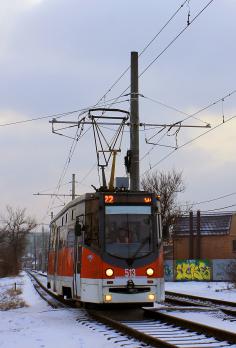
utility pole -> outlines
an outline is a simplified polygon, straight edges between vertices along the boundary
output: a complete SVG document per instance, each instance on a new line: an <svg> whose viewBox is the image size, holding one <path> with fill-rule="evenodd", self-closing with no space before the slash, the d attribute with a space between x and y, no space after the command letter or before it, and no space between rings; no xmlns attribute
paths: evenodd
<svg viewBox="0 0 236 348"><path fill-rule="evenodd" d="M115 134L115 143L110 147L109 142L106 138L101 129L100 126L125 126L130 127L130 150L128 150L125 159L125 165L130 177L130 191L140 191L140 175L139 144L139 127L152 126L167 128L187 128L191 127L198 128L211 128L210 124L204 125L183 125L182 122L176 122L169 124L164 124L160 123L156 124L152 123L140 123L139 116L139 91L138 82L139 78L138 71L138 52L131 52L131 62L130 66L131 70L130 97L130 114L127 110L108 108L92 108L88 110L88 115L76 121L68 121L58 120L54 118L49 122L52 124L52 133L64 136L61 132L61 128L57 129L55 125L63 124L77 127L82 130L84 125L92 125L94 134L95 144L97 156L97 165L102 171L103 184L100 190L107 190L106 178L104 170L108 165L112 152L117 151L114 147L123 128L118 128L119 132ZM103 116L107 112L111 113L118 112L123 115L126 114L126 116L120 117L107 115ZM100 153L102 154L105 164L101 164L99 158ZM109 157L104 156L106 152L110 153ZM149 142L146 142L153 145L158 145ZM97 112L102 114L94 115ZM38 193L37 195L47 195ZM103 143L101 139L104 140L105 146ZM128 115L130 116L128 121Z"/></svg>
<svg viewBox="0 0 236 348"><path fill-rule="evenodd" d="M75 174L72 174L72 190L71 194L67 194L51 193L36 193L32 195L43 196L49 196L54 197L52 196L59 197L71 197L72 200L74 200L78 195L75 194ZM53 217L51 212L51 218Z"/></svg>
<svg viewBox="0 0 236 348"><path fill-rule="evenodd" d="M130 148L131 152L130 175L130 191L139 191L140 189L139 185L140 185L139 161L139 125L140 127L139 120L139 105L138 82L138 52L131 52L131 82L130 105Z"/></svg>
<svg viewBox="0 0 236 348"><path fill-rule="evenodd" d="M194 257L194 239L193 222L193 213L191 210L189 213L189 259L193 259Z"/></svg>
<svg viewBox="0 0 236 348"><path fill-rule="evenodd" d="M75 174L72 174L72 200L76 199L75 198Z"/></svg>
<svg viewBox="0 0 236 348"><path fill-rule="evenodd" d="M36 242L37 244L36 237L36 233L34 233L34 270L38 269L37 268L37 247Z"/></svg>
<svg viewBox="0 0 236 348"><path fill-rule="evenodd" d="M198 210L197 213L197 257L195 258L200 259L201 257L201 217L200 210Z"/></svg>

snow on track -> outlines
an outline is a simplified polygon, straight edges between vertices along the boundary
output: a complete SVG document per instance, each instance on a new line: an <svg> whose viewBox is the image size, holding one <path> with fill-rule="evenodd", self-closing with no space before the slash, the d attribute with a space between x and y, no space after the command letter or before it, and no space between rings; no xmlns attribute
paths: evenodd
<svg viewBox="0 0 236 348"><path fill-rule="evenodd" d="M78 321L78 309L53 309L46 304L37 293L27 275L23 273L21 277L0 279L0 291L8 284L21 283L23 292L22 296L29 307L6 311L0 311L0 347L3 348L76 348L94 348L95 346L101 348L110 348L115 346L110 342L106 338L101 332L92 331Z"/></svg>

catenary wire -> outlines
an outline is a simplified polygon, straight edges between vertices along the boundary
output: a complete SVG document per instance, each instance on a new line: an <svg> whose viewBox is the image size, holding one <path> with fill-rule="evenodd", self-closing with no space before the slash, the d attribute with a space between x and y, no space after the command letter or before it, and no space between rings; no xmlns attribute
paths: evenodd
<svg viewBox="0 0 236 348"><path fill-rule="evenodd" d="M97 104L95 105L93 105L75 110L62 113L50 114L51 115L40 116L33 118L17 121L16 121L5 123L0 124L0 127L10 126L25 123L36 121L44 119L52 118L56 118L56 119L74 114L80 112L87 112L87 111L95 106L97 106ZM105 106L110 105L109 102L110 102L116 99L117 98L112 98L108 100L107 99L106 103L101 103L101 106ZM130 100L124 99L126 100L119 101L115 101L114 104L118 104L123 103L128 101Z"/></svg>
<svg viewBox="0 0 236 348"><path fill-rule="evenodd" d="M228 197L232 196L236 194L236 192L235 192L228 194L224 195L211 199L198 202L196 202L189 204L182 204L179 206L187 206L192 205L190 206L197 205L208 203L222 199Z"/></svg>
<svg viewBox="0 0 236 348"><path fill-rule="evenodd" d="M150 68L163 53L179 38L192 23L208 8L214 0L210 0L197 14L185 27L181 30L161 52L151 61L141 73L139 76L140 77Z"/></svg>
<svg viewBox="0 0 236 348"><path fill-rule="evenodd" d="M140 73L138 77L140 78L160 57L165 53L168 49L191 25L207 8L214 0L210 0L197 14L189 23L189 24L182 29L169 43L155 58L152 62L148 64L146 68ZM129 86L122 91L122 93L114 100L116 101L123 95L127 92L130 87L130 84ZM113 101L109 106L110 108L113 104Z"/></svg>
<svg viewBox="0 0 236 348"><path fill-rule="evenodd" d="M197 19L200 15L214 0L212 0L208 2L208 3L193 19L176 37L172 40L158 56L145 68L139 76L140 77L149 69L152 64L154 64L159 57L173 44L192 23ZM115 100L115 101L110 104L109 107L111 107L124 93L128 90L130 86L128 86ZM101 98L100 98L97 104L94 105L96 106L107 94L107 93ZM118 84L118 81L117 82ZM109 91L110 93L110 90Z"/></svg>
<svg viewBox="0 0 236 348"><path fill-rule="evenodd" d="M229 208L236 206L236 204L232 204L234 205L225 206L220 208L211 209L207 210L204 210L204 212L208 212L217 211Z"/></svg>
<svg viewBox="0 0 236 348"><path fill-rule="evenodd" d="M200 119L195 117L192 115L187 113L172 106L157 100L143 95L141 93L140 97L144 97L143 98L151 101L157 104L165 107L166 108L179 113L183 115L185 115L195 119L205 124L208 124L208 122L206 122Z"/></svg>
<svg viewBox="0 0 236 348"><path fill-rule="evenodd" d="M175 37L155 59L155 60L151 62L139 76L139 77L143 75L156 60L173 44L178 38L202 13L214 0L212 0L208 2L208 3L193 19L179 34ZM145 51L151 44L159 35L162 31L176 15L179 11L184 5L187 1L185 1L175 12L164 26L146 46L146 47L142 50L140 55L144 53ZM129 66L113 84L108 90L99 100L97 104L103 99L106 97L106 96L111 90L120 80L129 69L131 67ZM120 98L121 98L124 93L128 90L130 86L128 86L109 106L110 107Z"/></svg>
<svg viewBox="0 0 236 348"><path fill-rule="evenodd" d="M222 122L209 130L192 139L181 145L177 148L172 151L157 162L149 169L143 172L142 175L146 174L147 173L169 157L175 152L178 150L179 150L185 146L193 142L203 136L213 131L219 127L231 121L236 118L236 115L235 115L231 117L223 122Z"/></svg>
<svg viewBox="0 0 236 348"><path fill-rule="evenodd" d="M155 35L146 45L141 51L139 55L139 58L149 47L157 38L168 25L175 17L188 1L189 0L185 0L175 11L167 21ZM102 97L98 100L97 104L107 96L111 91L118 83L129 70L130 68L130 64L114 82L108 89Z"/></svg>
<svg viewBox="0 0 236 348"><path fill-rule="evenodd" d="M223 100L229 98L236 93L236 90L233 90L229 93L228 93L222 97L217 99L214 101L208 104L192 114L191 114L185 118L181 120L176 122L177 123L182 123L188 120L188 119L197 115L216 105ZM163 134L161 138L157 141L156 145L155 145L142 156L140 160L141 161L148 155L152 152L154 148L155 148L168 132L168 131Z"/></svg>

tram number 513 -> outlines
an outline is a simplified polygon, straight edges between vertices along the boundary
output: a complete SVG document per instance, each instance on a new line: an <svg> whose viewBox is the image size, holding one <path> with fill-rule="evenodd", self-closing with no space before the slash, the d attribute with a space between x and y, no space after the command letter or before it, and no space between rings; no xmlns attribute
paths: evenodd
<svg viewBox="0 0 236 348"><path fill-rule="evenodd" d="M125 269L125 277L132 278L136 276L136 273L135 269Z"/></svg>

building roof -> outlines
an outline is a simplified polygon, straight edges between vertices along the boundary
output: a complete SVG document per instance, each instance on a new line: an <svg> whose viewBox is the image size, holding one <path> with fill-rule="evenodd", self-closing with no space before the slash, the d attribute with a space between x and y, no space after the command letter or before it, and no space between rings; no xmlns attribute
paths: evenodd
<svg viewBox="0 0 236 348"><path fill-rule="evenodd" d="M221 214L219 215L201 215L200 226L200 234L203 235L222 235L229 234L231 224L232 214ZM183 216L178 218L173 231L175 236L178 235L189 235L190 233L189 223L190 224L189 216ZM195 215L193 218L193 232L195 236L197 233L197 218Z"/></svg>

